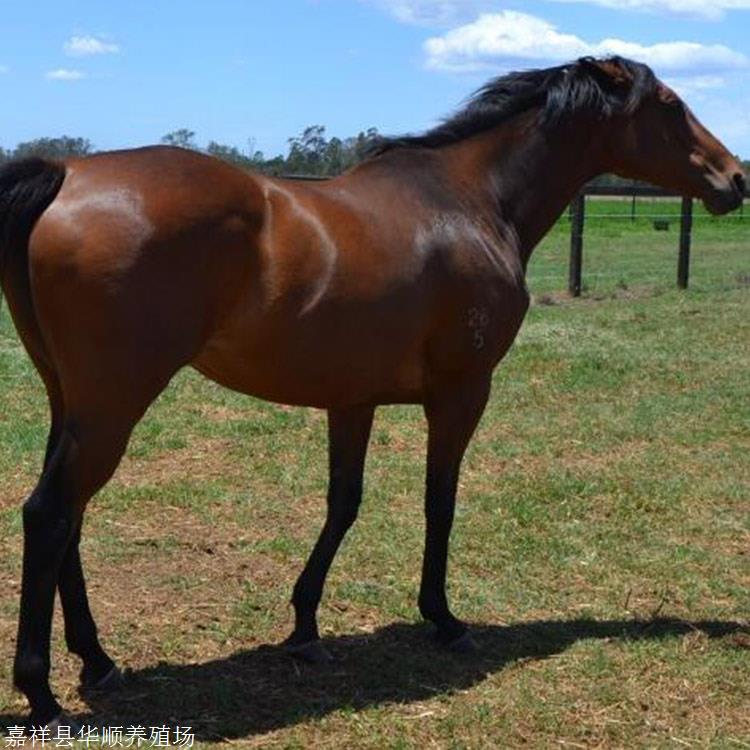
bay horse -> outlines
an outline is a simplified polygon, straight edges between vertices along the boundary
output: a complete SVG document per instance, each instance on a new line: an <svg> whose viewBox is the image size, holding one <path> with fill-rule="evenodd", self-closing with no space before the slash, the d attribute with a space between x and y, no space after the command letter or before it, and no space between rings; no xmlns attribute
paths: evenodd
<svg viewBox="0 0 750 750"><path fill-rule="evenodd" d="M88 501L113 475L136 423L178 370L189 365L224 386L271 401L327 409L330 477L325 524L293 591L295 625L286 647L312 660L325 658L315 619L328 568L360 505L364 462L375 406L396 403L422 404L427 418L426 541L418 607L444 645L462 650L472 646L465 625L450 612L445 591L447 553L461 459L487 402L493 369L511 346L530 302L524 275L532 250L585 182L604 171L644 180L702 199L713 214L738 208L746 185L739 163L699 122L683 102L644 65L621 58L583 58L566 65L505 75L488 82L459 112L425 134L383 140L363 163L337 178L317 183L277 179L247 172L193 151L162 147L110 152L58 162L31 158L0 169L1 282L18 334L45 384L52 416L42 476L23 508L23 574L14 681L30 702L30 724L51 726L70 723L49 687L50 635L55 589L60 593L68 648L82 659L81 686L104 689L120 682L120 672L100 645L87 598L79 551L82 518Z"/></svg>

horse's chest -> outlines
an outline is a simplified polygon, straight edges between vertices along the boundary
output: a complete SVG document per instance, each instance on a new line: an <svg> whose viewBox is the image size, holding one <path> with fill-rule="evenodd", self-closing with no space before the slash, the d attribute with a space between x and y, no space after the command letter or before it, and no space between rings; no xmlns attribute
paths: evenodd
<svg viewBox="0 0 750 750"><path fill-rule="evenodd" d="M519 290L517 294L485 303L480 300L465 311L465 334L469 339L468 344L472 352L479 358L485 357L492 365L496 364L507 351L515 339L528 307L528 296L524 290Z"/></svg>
<svg viewBox="0 0 750 750"><path fill-rule="evenodd" d="M449 278L444 279L443 289L448 290L440 300L439 324L431 349L433 353L433 364L440 369L452 371L456 374L463 370L492 368L503 357L514 340L528 307L529 299L519 253L512 232L490 231L485 224L462 217L449 225L454 234L444 238L445 244L441 250L445 268L450 270Z"/></svg>
<svg viewBox="0 0 750 750"><path fill-rule="evenodd" d="M442 326L439 334L435 339L433 348L433 362L440 370L457 371L493 368L507 352L514 340L528 308L528 295L525 289L508 290L503 294L480 294L466 299L454 307Z"/></svg>

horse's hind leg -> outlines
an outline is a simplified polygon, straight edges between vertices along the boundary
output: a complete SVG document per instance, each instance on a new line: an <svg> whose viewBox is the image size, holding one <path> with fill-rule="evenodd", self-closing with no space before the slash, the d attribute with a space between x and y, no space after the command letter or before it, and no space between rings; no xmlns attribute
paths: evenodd
<svg viewBox="0 0 750 750"><path fill-rule="evenodd" d="M168 376L138 388L134 382L123 383L121 377L97 382L98 389L91 384L77 384L76 393L97 393L96 402L66 404L63 425L39 483L23 509L24 532L23 579L14 678L15 684L27 697L31 706L30 724L47 725L62 711L49 688L49 646L55 586L60 585L66 620L66 634L73 650L84 656L84 679L101 679L113 665L98 645L95 627L86 603L86 612L74 610L85 602L85 591L76 544L85 507L92 495L106 483L115 470L126 447L131 430L148 406L168 380ZM107 393L102 392L102 383L108 383Z"/></svg>
<svg viewBox="0 0 750 750"><path fill-rule="evenodd" d="M295 584L292 601L295 612L295 630L286 642L287 648L292 652L311 661L322 661L330 658L320 645L316 617L317 610L321 597L326 576L341 542L356 518L361 499L364 464L374 412L374 408L365 406L344 410L330 410L328 414L329 436L329 485L327 501L327 517L321 533L305 567Z"/></svg>
<svg viewBox="0 0 750 750"><path fill-rule="evenodd" d="M61 437L49 459L39 483L23 508L24 541L23 576L19 625L14 672L14 683L27 697L32 708L31 724L46 724L61 711L48 686L50 629L58 568L71 535L71 530L75 522L74 514L59 489L68 453L73 449L69 441Z"/></svg>
<svg viewBox="0 0 750 750"><path fill-rule="evenodd" d="M79 546L81 531L80 521L63 556L58 577L58 588L64 617L66 642L69 650L84 660L80 676L81 687L102 689L119 686L121 675L98 641L97 629L90 610L80 556ZM47 366L37 362L37 367L46 385L50 405L51 421L44 462L45 469L50 462L61 436L64 425L64 406L60 385L56 374Z"/></svg>
<svg viewBox="0 0 750 750"><path fill-rule="evenodd" d="M80 556L79 546L81 531L80 522L73 538L69 544L62 562L58 579L58 587L64 616L65 636L68 649L82 659L83 665L80 674L80 687L86 690L109 690L119 687L122 683L122 676L112 659L108 656L99 643L96 625L90 610Z"/></svg>
<svg viewBox="0 0 750 750"><path fill-rule="evenodd" d="M31 706L30 724L45 725L61 713L61 709L51 692L48 681L50 665L49 648L54 595L69 547L75 541L87 499L111 477L124 450L128 435L88 429L73 429L65 426L38 485L23 508L24 534L23 574L19 625L14 673L14 683L27 697Z"/></svg>
<svg viewBox="0 0 750 750"><path fill-rule="evenodd" d="M428 449L425 504L426 536L419 604L422 615L436 625L438 639L444 644L458 649L471 646L466 626L450 612L445 589L449 538L453 522L456 492L462 458L486 405L490 387L489 376L458 387L454 385L443 393L434 395L425 406L428 423Z"/></svg>

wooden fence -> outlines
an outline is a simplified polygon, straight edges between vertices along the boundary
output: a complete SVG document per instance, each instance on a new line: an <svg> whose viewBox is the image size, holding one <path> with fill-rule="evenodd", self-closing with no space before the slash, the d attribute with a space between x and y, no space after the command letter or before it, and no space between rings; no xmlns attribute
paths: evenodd
<svg viewBox="0 0 750 750"><path fill-rule="evenodd" d="M693 199L653 186L603 186L587 185L574 199L570 205L571 234L568 289L570 294L575 297L580 296L582 285L583 247L584 235L586 196L615 197L628 197L632 199L630 216L632 221L636 218L635 207L637 197L662 197L681 198L680 227L678 246L677 275L677 284L680 289L688 288L690 261L691 238L693 219ZM739 211L745 210L743 205Z"/></svg>

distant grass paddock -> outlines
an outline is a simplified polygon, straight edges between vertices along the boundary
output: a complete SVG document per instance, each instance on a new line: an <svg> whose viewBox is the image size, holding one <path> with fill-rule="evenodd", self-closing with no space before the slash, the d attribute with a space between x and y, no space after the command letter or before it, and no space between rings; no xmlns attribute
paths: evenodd
<svg viewBox="0 0 750 750"><path fill-rule="evenodd" d="M454 611L474 624L480 653L462 658L438 650L415 605L421 558L425 429L419 407L391 407L378 410L368 462L363 510L332 569L319 621L337 661L328 669L298 665L274 647L291 629L290 591L323 521L326 478L325 415L319 411L275 406L224 390L190 371L181 372L138 427L116 479L89 505L83 545L90 595L104 645L130 671L128 689L113 699L84 703L76 693L78 662L65 652L60 611L56 611L52 682L63 704L85 723L193 726L198 744L226 740L245 747L326 748L685 747L750 748L750 217L695 218L690 290L675 291L677 222L666 232L654 232L649 218L610 220L596 215L630 211L627 201L589 201L584 264L584 297L573 302L566 297L568 224L563 218L537 250L528 273L535 303L510 354L496 372L492 400L464 463L449 575ZM5 551L0 564L0 728L20 721L26 705L10 688L20 580L22 501L36 482L46 438L47 406L42 388L4 310L0 322L0 519Z"/></svg>

